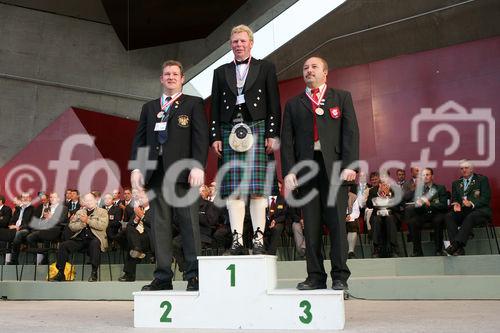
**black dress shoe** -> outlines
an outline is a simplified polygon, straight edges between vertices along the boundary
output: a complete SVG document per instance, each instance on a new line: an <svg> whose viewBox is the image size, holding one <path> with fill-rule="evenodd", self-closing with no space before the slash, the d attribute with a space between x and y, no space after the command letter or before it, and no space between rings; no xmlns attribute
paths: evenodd
<svg viewBox="0 0 500 333"><path fill-rule="evenodd" d="M299 290L309 290L322 289L326 289L326 282L315 281L310 279L306 279L305 281L298 283L297 288Z"/></svg>
<svg viewBox="0 0 500 333"><path fill-rule="evenodd" d="M117 279L119 280L117 281L124 282L134 282L135 280L135 276L127 275L129 274L125 274Z"/></svg>
<svg viewBox="0 0 500 333"><path fill-rule="evenodd" d="M262 231L261 232L260 227L258 227L255 232L253 237L252 250L252 254L255 255L259 255L266 254L266 252L265 248L263 244L264 235Z"/></svg>
<svg viewBox="0 0 500 333"><path fill-rule="evenodd" d="M465 251L463 247L459 246L456 251L451 255L455 256L458 256L465 255Z"/></svg>
<svg viewBox="0 0 500 333"><path fill-rule="evenodd" d="M92 271L90 276L88 280L88 282L97 282L98 280L98 278L97 271Z"/></svg>
<svg viewBox="0 0 500 333"><path fill-rule="evenodd" d="M445 248L445 252L449 255L453 255L458 249L458 244L454 242L452 242L449 246Z"/></svg>
<svg viewBox="0 0 500 333"><path fill-rule="evenodd" d="M335 290L348 290L348 286L347 283L340 280L333 280L332 285L332 289Z"/></svg>
<svg viewBox="0 0 500 333"><path fill-rule="evenodd" d="M348 255L348 259L356 259L356 256L354 252L349 252Z"/></svg>
<svg viewBox="0 0 500 333"><path fill-rule="evenodd" d="M167 290L172 290L173 288L172 282L170 281L163 281L156 279L155 279L148 285L143 286L141 290L144 291L148 291Z"/></svg>
<svg viewBox="0 0 500 333"><path fill-rule="evenodd" d="M193 277L188 280L188 282L187 286L186 291L198 291L199 289L199 282L198 277Z"/></svg>
<svg viewBox="0 0 500 333"><path fill-rule="evenodd" d="M49 279L49 281L54 282L58 282L65 281L65 277L63 272L62 271L58 271L58 273L54 277Z"/></svg>

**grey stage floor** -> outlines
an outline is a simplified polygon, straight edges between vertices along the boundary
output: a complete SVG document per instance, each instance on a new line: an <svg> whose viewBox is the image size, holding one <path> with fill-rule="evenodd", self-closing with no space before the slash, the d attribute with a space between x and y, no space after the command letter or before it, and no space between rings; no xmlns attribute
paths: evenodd
<svg viewBox="0 0 500 333"><path fill-rule="evenodd" d="M376 301L350 300L345 303L347 316L345 332L442 332L500 332L500 301ZM0 332L4 333L39 332L103 333L148 332L166 332L166 329L133 329L133 303L129 301L0 301ZM223 330L196 330L196 332L220 332ZM191 332L195 330L171 330L175 332ZM245 330L234 330L234 332L245 332ZM258 331L262 332L278 332L276 331ZM233 332L231 329L223 332Z"/></svg>

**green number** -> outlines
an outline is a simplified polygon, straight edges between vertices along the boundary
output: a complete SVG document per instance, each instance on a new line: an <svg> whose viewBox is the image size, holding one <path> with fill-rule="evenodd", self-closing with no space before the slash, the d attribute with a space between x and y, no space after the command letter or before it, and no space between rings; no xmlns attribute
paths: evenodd
<svg viewBox="0 0 500 333"><path fill-rule="evenodd" d="M231 287L235 287L235 264L231 264L225 269L228 270L231 272L230 279L230 285Z"/></svg>
<svg viewBox="0 0 500 333"><path fill-rule="evenodd" d="M168 323L172 322L172 318L169 318L168 316L172 308L172 304L169 301L165 301L161 303L160 308L162 308L166 307L166 308L163 314L160 319L160 322L167 323Z"/></svg>
<svg viewBox="0 0 500 333"><path fill-rule="evenodd" d="M305 316L299 316L299 320L304 324L308 324L312 322L313 316L311 312L310 313L311 308L311 304L309 301L305 300L304 300L299 303L301 308L305 308L304 309L303 311Z"/></svg>

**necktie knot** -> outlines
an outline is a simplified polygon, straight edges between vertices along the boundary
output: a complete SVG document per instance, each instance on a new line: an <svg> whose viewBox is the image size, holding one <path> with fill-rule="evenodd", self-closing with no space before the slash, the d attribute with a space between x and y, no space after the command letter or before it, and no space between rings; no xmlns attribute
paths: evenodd
<svg viewBox="0 0 500 333"><path fill-rule="evenodd" d="M311 89L311 94L314 95L318 93L319 93L319 88L313 88L315 89Z"/></svg>

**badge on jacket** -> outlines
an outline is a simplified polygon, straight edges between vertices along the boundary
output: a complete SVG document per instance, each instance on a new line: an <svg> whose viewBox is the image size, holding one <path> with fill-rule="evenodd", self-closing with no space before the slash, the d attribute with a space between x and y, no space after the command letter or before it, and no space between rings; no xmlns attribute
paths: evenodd
<svg viewBox="0 0 500 333"><path fill-rule="evenodd" d="M184 127L184 128L189 126L189 117L186 115L180 115L178 118L178 124L180 127Z"/></svg>
<svg viewBox="0 0 500 333"><path fill-rule="evenodd" d="M341 117L341 112L339 107L332 107L334 108L329 108L330 115L332 119L337 119Z"/></svg>

